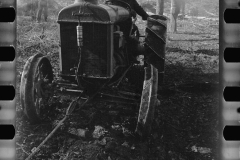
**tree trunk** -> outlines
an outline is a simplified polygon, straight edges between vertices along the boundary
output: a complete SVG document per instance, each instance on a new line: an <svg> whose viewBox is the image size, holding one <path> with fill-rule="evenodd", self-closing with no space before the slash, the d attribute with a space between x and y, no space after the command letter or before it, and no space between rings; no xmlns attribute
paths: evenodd
<svg viewBox="0 0 240 160"><path fill-rule="evenodd" d="M156 10L156 15L163 15L164 9L164 0L156 0L156 5L157 3Z"/></svg>
<svg viewBox="0 0 240 160"><path fill-rule="evenodd" d="M170 22L170 32L174 33L177 32L177 19L179 12L180 14L181 0L171 0L171 7Z"/></svg>
<svg viewBox="0 0 240 160"><path fill-rule="evenodd" d="M184 17L185 14L185 0L182 0L181 7L181 12Z"/></svg>

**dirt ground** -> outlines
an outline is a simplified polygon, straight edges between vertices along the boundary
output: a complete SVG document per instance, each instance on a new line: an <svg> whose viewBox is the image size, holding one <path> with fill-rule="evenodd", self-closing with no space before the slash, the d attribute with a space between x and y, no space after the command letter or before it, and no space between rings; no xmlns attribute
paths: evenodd
<svg viewBox="0 0 240 160"><path fill-rule="evenodd" d="M194 17L188 19L178 20L178 32L173 34L168 33L166 48L165 73L164 81L163 85L159 86L158 97L161 103L156 109L154 121L151 136L145 141L141 141L133 135L137 119L138 105L132 104L124 104L104 101L100 99L91 102L82 110L76 109L73 114L44 146L40 150L32 159L58 159L65 160L69 159L120 160L124 159L141 160L157 159L162 160L218 160L218 147L219 133L218 129L219 97L218 87L219 79L219 56L218 21L214 20L198 19ZM31 17L18 16L17 21L18 44L17 51L17 96L19 100L19 87L22 70L25 63L30 56L39 53L49 56L51 63L54 67L54 72L57 73L58 69L58 27L56 21L56 17L51 17L48 23L37 24L31 21ZM63 118L66 109L73 97L66 95L56 95L51 106L54 110L48 123L44 123L36 125L29 124L22 112L20 103L17 100L16 141L16 151L18 159L24 159L30 154L34 147L37 147L54 128L57 122ZM143 34L145 23L138 19L137 24Z"/></svg>

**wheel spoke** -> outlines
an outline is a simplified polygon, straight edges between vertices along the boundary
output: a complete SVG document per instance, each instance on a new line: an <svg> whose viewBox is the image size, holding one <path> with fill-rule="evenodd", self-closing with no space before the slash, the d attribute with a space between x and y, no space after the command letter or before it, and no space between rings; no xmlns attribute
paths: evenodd
<svg viewBox="0 0 240 160"><path fill-rule="evenodd" d="M46 74L44 77L43 68L43 64L42 64L38 66L36 70L34 84L34 99L36 107L38 114L42 113L40 111L45 104L46 104L45 99L45 95L46 97L44 90L45 89L44 86L47 81L46 79L48 75Z"/></svg>

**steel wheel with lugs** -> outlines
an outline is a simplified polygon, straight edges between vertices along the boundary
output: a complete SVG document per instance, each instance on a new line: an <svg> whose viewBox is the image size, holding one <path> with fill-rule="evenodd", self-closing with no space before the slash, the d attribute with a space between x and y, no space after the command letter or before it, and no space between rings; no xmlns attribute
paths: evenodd
<svg viewBox="0 0 240 160"><path fill-rule="evenodd" d="M52 93L51 86L51 84L53 80L53 76L52 67L48 58L44 56L41 54L37 54L29 58L24 67L22 74L20 88L20 99L23 111L28 118L31 123L36 123L42 121L44 118L45 113L49 110L48 103Z"/></svg>
<svg viewBox="0 0 240 160"><path fill-rule="evenodd" d="M136 128L136 132L142 137L144 137L149 136L149 135L151 132L151 126L154 119L154 114L155 108L157 104L157 100L158 80L158 70L154 67L151 65L149 65L149 66L145 68L145 75L144 80L140 106L138 115L138 119Z"/></svg>

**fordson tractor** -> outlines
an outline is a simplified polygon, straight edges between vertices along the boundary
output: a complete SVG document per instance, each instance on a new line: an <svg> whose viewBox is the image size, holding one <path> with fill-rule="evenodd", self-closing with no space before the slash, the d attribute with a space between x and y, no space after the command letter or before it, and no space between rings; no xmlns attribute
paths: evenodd
<svg viewBox="0 0 240 160"><path fill-rule="evenodd" d="M166 33L167 26L166 23L167 18L163 16L155 15L148 17L144 35L140 35L132 17L132 8L126 3L119 0L115 3L107 2L104 4L86 2L82 0L76 0L74 3L64 8L59 12L57 22L59 26L59 73L53 73L53 69L48 57L42 54L36 54L29 58L24 67L21 79L20 94L21 104L26 115L31 123L38 123L44 120L45 114L49 113L49 101L57 89L64 91L77 94L79 96L74 106L81 106L83 101L94 100L94 97L108 95L103 91L108 90L108 92L117 93L118 98L125 97L130 97L134 95L139 95L138 114L137 122L135 131L142 136L149 134L154 115L154 108L160 104L157 98L157 92L158 86L163 82L165 55ZM131 47L136 47L129 44L129 37L133 38L141 43L145 51L138 54L133 53ZM122 83L130 83L136 86L136 90L132 91L120 88ZM126 27L126 22L130 17L133 21L129 34L124 31ZM108 96L115 95L110 93Z"/></svg>

